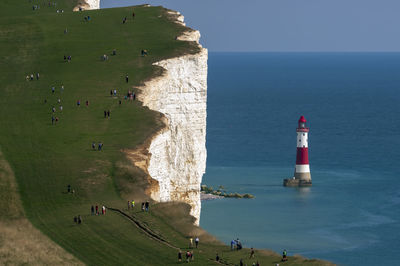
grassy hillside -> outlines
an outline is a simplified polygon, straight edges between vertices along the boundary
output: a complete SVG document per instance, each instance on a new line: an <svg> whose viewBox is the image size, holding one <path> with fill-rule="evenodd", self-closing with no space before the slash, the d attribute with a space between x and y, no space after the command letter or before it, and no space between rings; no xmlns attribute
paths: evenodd
<svg viewBox="0 0 400 266"><path fill-rule="evenodd" d="M0 217L3 228L10 228L25 217L38 229L67 251L51 249L41 256L55 256L66 263L77 263L77 259L86 264L97 265L165 265L176 264L177 248L186 249L189 235L199 234L202 241L200 249L196 250L193 264L202 265L212 264L217 251L227 263L238 264L240 258L248 258L248 250L234 253L201 230L190 225L187 206L183 204L152 204L150 213L143 213L138 209L126 210L127 199L143 200L147 179L145 174L132 166L123 150L135 148L160 128L159 115L145 108L135 101L127 101L123 97L128 91L161 71L151 65L159 60L197 51L196 44L174 40L186 29L171 20L162 7L135 7L136 17L132 18L133 7L72 13L75 1L57 1L57 6L48 6L47 1L25 0L3 0L0 4L0 54L0 147L11 169L0 176L1 207L7 210ZM122 210L126 215L109 210L106 215L90 216L90 206L98 204ZM5 256L9 247L3 243L10 240L9 234L2 234L5 241L0 241L0 263L10 263L10 256ZM256 258L263 265L279 262L279 257L259 251ZM320 262L292 258L288 264L319 264ZM103 151L92 150L91 142L103 142ZM27 238L16 246L28 244L29 234L19 234L14 239ZM73 216L82 215L83 223L78 225L73 222ZM27 80L26 75L40 73L39 79ZM148 49L149 55L141 58L141 49ZM104 118L104 110L111 110L110 118ZM76 193L66 193L68 183ZM110 90L117 89L117 96L110 96ZM37 263L59 264L54 261L41 261ZM26 224L21 230L35 230ZM99 58L104 54L109 57L105 62ZM14 200L21 198L23 209ZM64 60L64 55L71 56L71 61ZM40 9L32 10L33 5L40 5ZM59 122L52 124L52 117L57 118ZM110 55L115 48L118 55ZM125 75L129 75L129 84L125 80ZM11 176L13 171L18 186ZM90 21L85 21L85 16L90 16ZM124 16L128 19L126 23L122 23ZM64 9L63 13L55 12Z"/></svg>

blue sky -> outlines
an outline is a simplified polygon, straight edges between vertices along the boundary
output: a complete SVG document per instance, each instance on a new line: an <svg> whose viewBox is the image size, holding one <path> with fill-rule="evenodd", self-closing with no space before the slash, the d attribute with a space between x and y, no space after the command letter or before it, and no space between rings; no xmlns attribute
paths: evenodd
<svg viewBox="0 0 400 266"><path fill-rule="evenodd" d="M187 25L200 31L202 35L201 43L211 51L244 51L248 52L257 51L291 51L300 52L305 51L322 52L326 51L343 52L353 51L362 52L381 52L400 51L400 0L249 0L245 1L241 0L149 0L145 1L129 0L101 0L102 8L108 7L125 6L147 3L154 5L162 5L168 8L180 11L185 17Z"/></svg>

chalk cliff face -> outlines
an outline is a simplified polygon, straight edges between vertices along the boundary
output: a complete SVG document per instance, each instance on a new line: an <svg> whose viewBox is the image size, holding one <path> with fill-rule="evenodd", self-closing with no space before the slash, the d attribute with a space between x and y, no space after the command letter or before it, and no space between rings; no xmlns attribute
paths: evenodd
<svg viewBox="0 0 400 266"><path fill-rule="evenodd" d="M78 1L78 5L72 10L74 11L78 11L80 7L81 8L85 10L100 9L100 0L80 0L82 1Z"/></svg>
<svg viewBox="0 0 400 266"><path fill-rule="evenodd" d="M154 64L165 68L164 74L147 82L138 95L138 99L151 109L162 113L165 117L165 127L152 141L149 148L150 157L147 168L149 175L158 182L158 187L150 192L152 199L163 202L170 201L182 201L188 203L191 207L191 213L196 219L196 224L199 224L201 206L200 195L200 186L206 165L206 130L207 78L207 67L208 51L199 44L200 52L196 54L183 56L161 61ZM198 42L201 34L197 31L189 31L177 39ZM183 23L183 17L179 15L177 23Z"/></svg>

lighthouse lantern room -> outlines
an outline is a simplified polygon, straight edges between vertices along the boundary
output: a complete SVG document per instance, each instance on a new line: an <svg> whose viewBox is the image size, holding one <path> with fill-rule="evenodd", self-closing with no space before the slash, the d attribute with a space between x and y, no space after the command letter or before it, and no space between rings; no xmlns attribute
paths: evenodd
<svg viewBox="0 0 400 266"><path fill-rule="evenodd" d="M312 186L311 177L309 164L308 151L308 135L309 129L306 124L307 122L303 115L301 116L298 122L297 133L297 147L296 164L293 178L284 179L284 186Z"/></svg>

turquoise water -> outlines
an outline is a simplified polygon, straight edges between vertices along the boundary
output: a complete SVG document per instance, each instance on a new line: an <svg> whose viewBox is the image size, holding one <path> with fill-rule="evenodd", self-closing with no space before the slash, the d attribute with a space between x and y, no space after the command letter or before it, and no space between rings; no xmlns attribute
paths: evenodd
<svg viewBox="0 0 400 266"><path fill-rule="evenodd" d="M255 194L256 198L251 200L225 199L202 202L201 226L228 244L231 239L239 237L246 247L268 248L280 252L285 248L289 253L326 259L342 265L398 265L400 260L400 180L399 172L400 152L400 54L392 53L247 53L209 53L209 66L207 145L208 152L207 169L202 183L215 186L222 185L229 191ZM309 153L313 187L300 189L282 187L282 179L293 175L296 152L296 126L299 115L304 115L310 124Z"/></svg>

